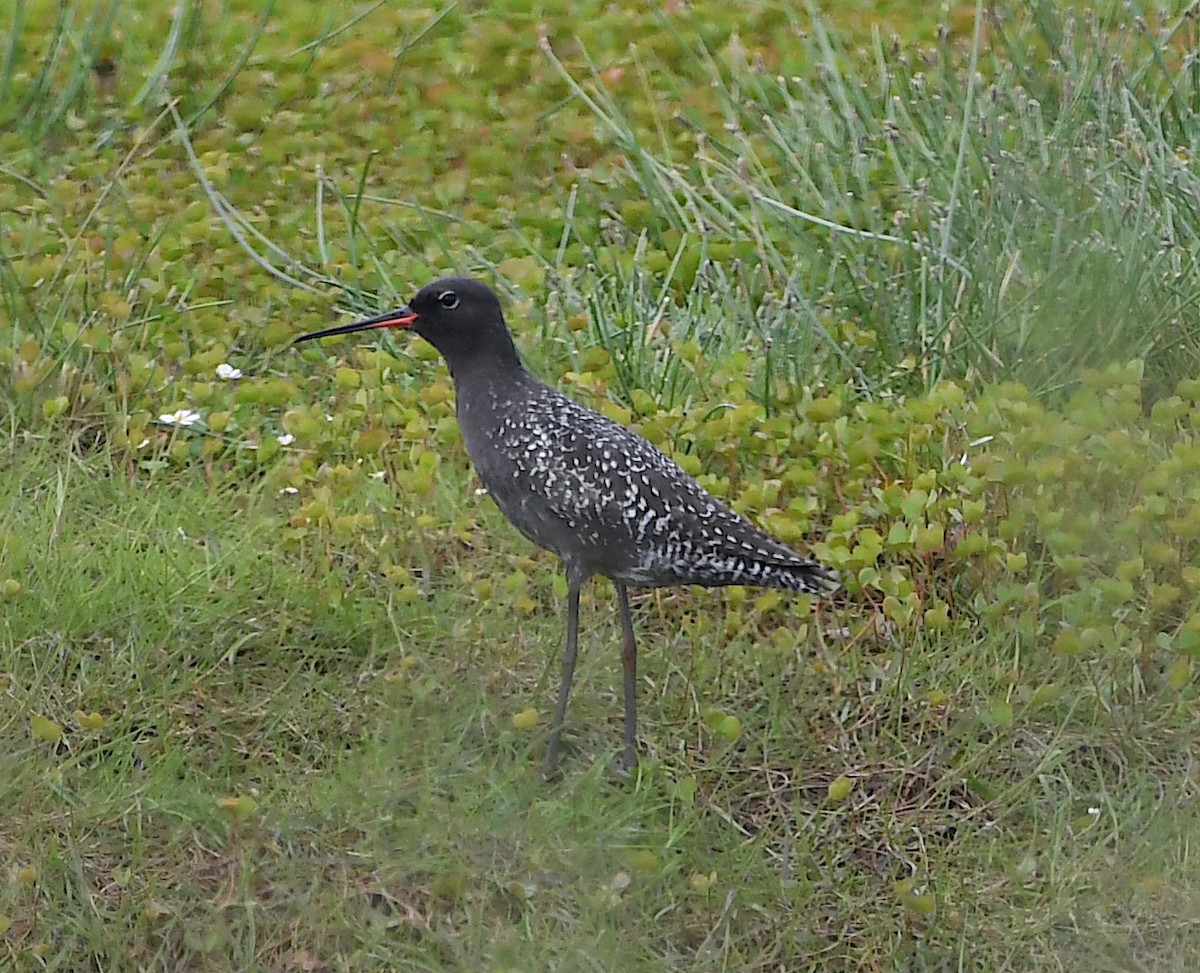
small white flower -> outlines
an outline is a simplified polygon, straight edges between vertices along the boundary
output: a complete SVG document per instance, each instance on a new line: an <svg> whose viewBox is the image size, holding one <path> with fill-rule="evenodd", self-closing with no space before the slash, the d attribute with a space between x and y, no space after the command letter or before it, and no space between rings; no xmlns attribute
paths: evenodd
<svg viewBox="0 0 1200 973"><path fill-rule="evenodd" d="M192 425L199 421L202 417L200 413L196 411L188 409L181 409L173 413L167 414L163 414L158 417L159 422L166 425L175 425L187 427Z"/></svg>
<svg viewBox="0 0 1200 973"><path fill-rule="evenodd" d="M381 470L369 474L370 478L377 480L381 480L385 479L386 475L386 470Z"/></svg>
<svg viewBox="0 0 1200 973"><path fill-rule="evenodd" d="M150 444L150 438L145 438L138 444L137 449L142 449Z"/></svg>
<svg viewBox="0 0 1200 973"><path fill-rule="evenodd" d="M475 490L474 492L476 496L483 496L488 494L488 489L481 487Z"/></svg>
<svg viewBox="0 0 1200 973"><path fill-rule="evenodd" d="M1090 816L1097 817L1101 814L1101 808L1092 806L1088 808L1087 812Z"/></svg>
<svg viewBox="0 0 1200 973"><path fill-rule="evenodd" d="M276 437L278 443L283 446L291 445L296 440L293 434L284 434Z"/></svg>
<svg viewBox="0 0 1200 973"><path fill-rule="evenodd" d="M216 375L219 379L226 380L235 380L243 377L242 371L226 363L221 363L216 368Z"/></svg>
<svg viewBox="0 0 1200 973"><path fill-rule="evenodd" d="M283 488L279 491L280 495L294 495L298 493L298 488L292 486L288 486Z"/></svg>

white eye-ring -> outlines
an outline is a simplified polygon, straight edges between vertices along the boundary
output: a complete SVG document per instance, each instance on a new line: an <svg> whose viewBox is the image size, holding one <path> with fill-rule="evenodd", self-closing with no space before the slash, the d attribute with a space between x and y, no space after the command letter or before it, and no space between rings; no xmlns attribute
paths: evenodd
<svg viewBox="0 0 1200 973"><path fill-rule="evenodd" d="M437 298L440 304L443 308L449 310L459 307L459 299L455 292L448 290L440 293Z"/></svg>

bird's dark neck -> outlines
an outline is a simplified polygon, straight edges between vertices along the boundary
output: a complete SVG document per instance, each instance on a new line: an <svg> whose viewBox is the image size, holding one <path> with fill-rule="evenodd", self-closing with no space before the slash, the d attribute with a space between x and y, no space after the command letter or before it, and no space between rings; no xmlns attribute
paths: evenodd
<svg viewBox="0 0 1200 973"><path fill-rule="evenodd" d="M490 384L497 381L521 381L527 374L516 348L507 330L502 329L487 335L487 340L474 343L469 350L457 349L441 349L456 387L466 384Z"/></svg>
<svg viewBox="0 0 1200 973"><path fill-rule="evenodd" d="M474 356L448 363L455 388L456 411L461 431L468 453L486 481L489 460L499 428L507 416L520 414L529 398L540 384L524 367L515 355L500 361L493 357Z"/></svg>

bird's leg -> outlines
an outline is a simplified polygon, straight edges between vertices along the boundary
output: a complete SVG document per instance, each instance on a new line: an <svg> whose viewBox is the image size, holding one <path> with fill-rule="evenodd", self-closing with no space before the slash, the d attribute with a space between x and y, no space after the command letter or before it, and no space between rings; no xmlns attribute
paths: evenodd
<svg viewBox="0 0 1200 973"><path fill-rule="evenodd" d="M635 638L626 585L619 583L615 583L622 629L622 639L621 658L624 675L624 748L621 760L622 768L628 772L634 772L637 764L636 739L636 669L637 654Z"/></svg>
<svg viewBox="0 0 1200 973"><path fill-rule="evenodd" d="M574 572L568 571L567 633L563 650L562 673L549 741L542 768L542 776L549 779L554 773L558 765L560 739L565 717L577 657L580 590L583 580L572 576Z"/></svg>

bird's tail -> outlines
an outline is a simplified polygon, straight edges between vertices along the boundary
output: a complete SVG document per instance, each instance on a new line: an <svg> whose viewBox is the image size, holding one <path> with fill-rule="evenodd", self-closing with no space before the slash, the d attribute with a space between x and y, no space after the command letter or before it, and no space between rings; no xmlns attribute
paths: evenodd
<svg viewBox="0 0 1200 973"><path fill-rule="evenodd" d="M716 553L697 559L680 568L677 576L668 579L659 574L656 584L695 584L710 587L743 585L794 591L821 597L831 594L840 588L841 584L836 575L813 560L796 555L788 557L748 553Z"/></svg>
<svg viewBox="0 0 1200 973"><path fill-rule="evenodd" d="M761 586L795 591L820 597L829 596L841 588L841 582L833 572L816 562L808 559L798 559L798 562L768 562L763 564L762 580L757 583Z"/></svg>

